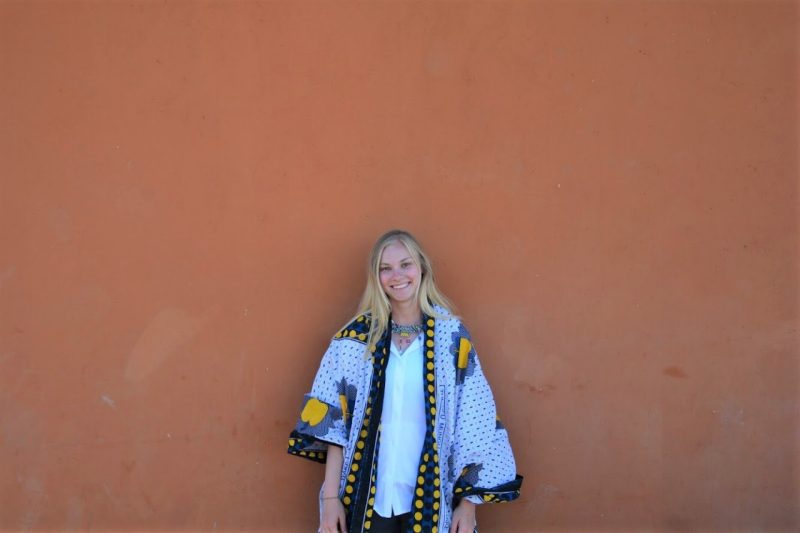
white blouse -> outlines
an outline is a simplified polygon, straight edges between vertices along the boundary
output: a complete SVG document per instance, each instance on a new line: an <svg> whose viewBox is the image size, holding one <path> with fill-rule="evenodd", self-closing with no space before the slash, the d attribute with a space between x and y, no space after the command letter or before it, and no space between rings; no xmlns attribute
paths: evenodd
<svg viewBox="0 0 800 533"><path fill-rule="evenodd" d="M386 372L384 399L381 420L381 431L374 511L384 517L389 517L411 511L418 466L425 436L425 426L422 334L401 354L392 342Z"/></svg>

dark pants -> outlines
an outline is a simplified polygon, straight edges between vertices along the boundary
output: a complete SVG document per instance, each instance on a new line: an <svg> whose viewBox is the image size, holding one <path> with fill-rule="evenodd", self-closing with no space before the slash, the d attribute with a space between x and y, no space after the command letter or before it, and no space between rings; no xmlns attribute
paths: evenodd
<svg viewBox="0 0 800 533"><path fill-rule="evenodd" d="M411 516L411 512L394 516L390 518L383 517L374 512L371 522L370 533L402 533L406 531L410 528Z"/></svg>

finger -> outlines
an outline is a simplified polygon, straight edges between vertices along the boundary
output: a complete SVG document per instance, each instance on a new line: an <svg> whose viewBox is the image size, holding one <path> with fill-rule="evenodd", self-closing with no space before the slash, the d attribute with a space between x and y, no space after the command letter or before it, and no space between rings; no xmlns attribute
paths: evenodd
<svg viewBox="0 0 800 533"><path fill-rule="evenodd" d="M454 517L454 519L451 525L450 532L451 533L459 533L459 521L458 517Z"/></svg>

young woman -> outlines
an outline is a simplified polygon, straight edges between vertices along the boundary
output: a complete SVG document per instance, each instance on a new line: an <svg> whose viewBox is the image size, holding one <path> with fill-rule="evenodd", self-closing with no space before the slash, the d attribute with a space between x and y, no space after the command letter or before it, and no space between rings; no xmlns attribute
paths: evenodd
<svg viewBox="0 0 800 533"><path fill-rule="evenodd" d="M466 328L453 313L451 304L436 286L431 263L415 238L407 232L395 229L380 237L370 253L367 285L357 314L333 339L322 360L310 393L306 395L300 418L289 439L289 453L327 464L321 494L321 533L352 532L431 532L470 533L476 528L475 504L509 501L518 497L521 483L505 429L497 418L494 400Z"/></svg>

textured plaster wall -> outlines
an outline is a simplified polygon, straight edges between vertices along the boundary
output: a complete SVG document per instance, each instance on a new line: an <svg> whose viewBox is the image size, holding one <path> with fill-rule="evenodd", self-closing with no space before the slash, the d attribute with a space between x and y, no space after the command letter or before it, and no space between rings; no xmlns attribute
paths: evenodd
<svg viewBox="0 0 800 533"><path fill-rule="evenodd" d="M285 455L286 439L329 337L353 311L363 284L363 261L375 236L396 225L415 232L433 255L444 290L455 300L472 331L526 481L519 502L478 510L482 531L585 530L792 530L798 527L798 5L793 2L516 2L439 3L129 2L8 2L0 3L0 519L3 530L208 530L313 531L321 467Z"/></svg>

